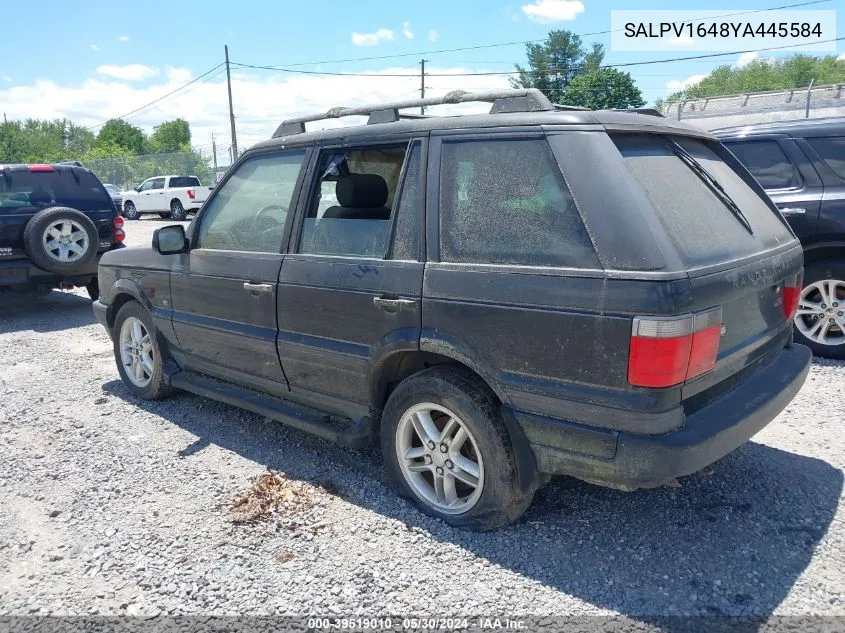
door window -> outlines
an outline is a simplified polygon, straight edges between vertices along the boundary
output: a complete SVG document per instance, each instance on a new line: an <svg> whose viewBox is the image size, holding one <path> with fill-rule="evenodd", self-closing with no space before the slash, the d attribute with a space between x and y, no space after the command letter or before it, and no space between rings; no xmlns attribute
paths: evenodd
<svg viewBox="0 0 845 633"><path fill-rule="evenodd" d="M153 178L142 183L138 188L138 192L142 192L147 191L151 189L154 181Z"/></svg>
<svg viewBox="0 0 845 633"><path fill-rule="evenodd" d="M777 142L773 140L756 140L755 141L729 142L724 144L751 173L764 189L784 189L799 187L799 178L794 166Z"/></svg>
<svg viewBox="0 0 845 633"><path fill-rule="evenodd" d="M505 139L481 141L450 141L443 144L440 175L440 211L441 259L446 262L461 262L599 268L599 263L590 239L558 166L545 139Z"/></svg>
<svg viewBox="0 0 845 633"><path fill-rule="evenodd" d="M387 252L396 193L407 151L407 146L341 150L330 150L323 153L318 164L319 182L304 219L298 253L348 256L383 259Z"/></svg>
<svg viewBox="0 0 845 633"><path fill-rule="evenodd" d="M164 189L165 178L156 178L151 181L150 190L159 190Z"/></svg>
<svg viewBox="0 0 845 633"><path fill-rule="evenodd" d="M807 140L819 154L831 170L840 178L845 179L845 137L830 137L826 138L808 138Z"/></svg>
<svg viewBox="0 0 845 633"><path fill-rule="evenodd" d="M280 253L284 228L289 211L293 204L298 181L305 157L304 150L270 155L257 155L243 162L221 187L201 216L198 234L198 248L210 249Z"/></svg>
<svg viewBox="0 0 845 633"><path fill-rule="evenodd" d="M391 259L415 261L419 260L421 222L421 201L420 180L421 144L417 142L412 145L406 166L402 184L397 203L395 225Z"/></svg>

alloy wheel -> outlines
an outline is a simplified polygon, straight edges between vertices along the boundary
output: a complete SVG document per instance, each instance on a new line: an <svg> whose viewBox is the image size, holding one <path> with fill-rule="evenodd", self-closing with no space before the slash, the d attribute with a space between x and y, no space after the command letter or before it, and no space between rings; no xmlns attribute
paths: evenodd
<svg viewBox="0 0 845 633"><path fill-rule="evenodd" d="M140 388L145 388L150 382L154 369L153 346L152 337L141 320L135 317L129 317L124 322L120 331L120 351L121 361L126 375L133 384Z"/></svg>
<svg viewBox="0 0 845 633"><path fill-rule="evenodd" d="M845 344L845 280L825 279L809 284L802 290L797 313L794 322L797 329L808 339L821 345L834 346Z"/></svg>
<svg viewBox="0 0 845 633"><path fill-rule="evenodd" d="M74 220L64 219L52 223L44 231L42 241L45 251L50 258L60 263L73 263L78 261L87 253L89 246L89 237L84 227Z"/></svg>

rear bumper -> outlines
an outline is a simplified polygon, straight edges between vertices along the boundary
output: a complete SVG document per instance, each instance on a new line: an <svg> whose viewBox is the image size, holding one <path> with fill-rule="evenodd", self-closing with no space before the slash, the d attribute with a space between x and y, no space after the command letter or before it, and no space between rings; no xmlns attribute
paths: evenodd
<svg viewBox="0 0 845 633"><path fill-rule="evenodd" d="M71 283L75 285L85 285L92 279L97 277L98 262L100 257L98 256L95 260L69 275L60 275L42 269L34 265L28 260L18 260L0 261L0 286L24 286L47 285L56 286L63 282Z"/></svg>
<svg viewBox="0 0 845 633"><path fill-rule="evenodd" d="M675 477L691 474L705 467L741 446L776 417L797 394L807 377L812 356L809 349L799 344L784 349L731 390L686 418L685 426L673 432L652 436L606 430L518 411L510 411L521 426L532 449L540 472L571 475L588 481L625 489L656 487Z"/></svg>

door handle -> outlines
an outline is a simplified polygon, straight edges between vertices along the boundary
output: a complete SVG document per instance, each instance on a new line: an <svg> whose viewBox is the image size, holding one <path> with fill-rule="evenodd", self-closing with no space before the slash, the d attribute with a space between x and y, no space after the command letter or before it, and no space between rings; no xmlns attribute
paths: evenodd
<svg viewBox="0 0 845 633"><path fill-rule="evenodd" d="M384 297L374 297L373 302L375 306L379 307L388 312L397 312L404 309L408 309L416 306L418 302L416 300Z"/></svg>
<svg viewBox="0 0 845 633"><path fill-rule="evenodd" d="M779 209L781 214L785 216L804 215L806 214L806 209L799 207L784 207Z"/></svg>
<svg viewBox="0 0 845 633"><path fill-rule="evenodd" d="M244 289L250 293L255 295L263 293L269 293L273 291L273 285L264 283L257 283L245 282L243 285Z"/></svg>

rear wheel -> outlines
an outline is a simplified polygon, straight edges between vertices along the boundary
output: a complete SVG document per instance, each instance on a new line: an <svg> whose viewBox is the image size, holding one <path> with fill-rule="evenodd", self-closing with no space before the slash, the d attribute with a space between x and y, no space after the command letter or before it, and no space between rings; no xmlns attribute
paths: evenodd
<svg viewBox="0 0 845 633"><path fill-rule="evenodd" d="M112 332L114 353L120 376L127 389L139 398L149 400L162 398L172 393L172 389L165 383L162 361L162 352L155 326L149 313L138 302L130 301L121 307L117 315Z"/></svg>
<svg viewBox="0 0 845 633"><path fill-rule="evenodd" d="M482 531L499 528L517 519L531 503L534 494L520 492L513 450L507 430L501 417L499 403L484 383L468 372L453 367L435 367L423 371L403 381L390 396L382 416L381 445L389 480L398 493L410 499L425 513L442 519L453 526Z"/></svg>
<svg viewBox="0 0 845 633"><path fill-rule="evenodd" d="M171 200L170 208L171 210L169 216L171 219L180 221L185 219L187 217L187 213L178 199Z"/></svg>
<svg viewBox="0 0 845 633"><path fill-rule="evenodd" d="M796 341L811 348L814 354L818 356L845 360L845 261L828 260L809 265L805 268L804 283L795 320Z"/></svg>
<svg viewBox="0 0 845 633"><path fill-rule="evenodd" d="M128 201L123 204L122 218L123 216L125 219L134 220L139 219L140 215L135 206L133 202Z"/></svg>

